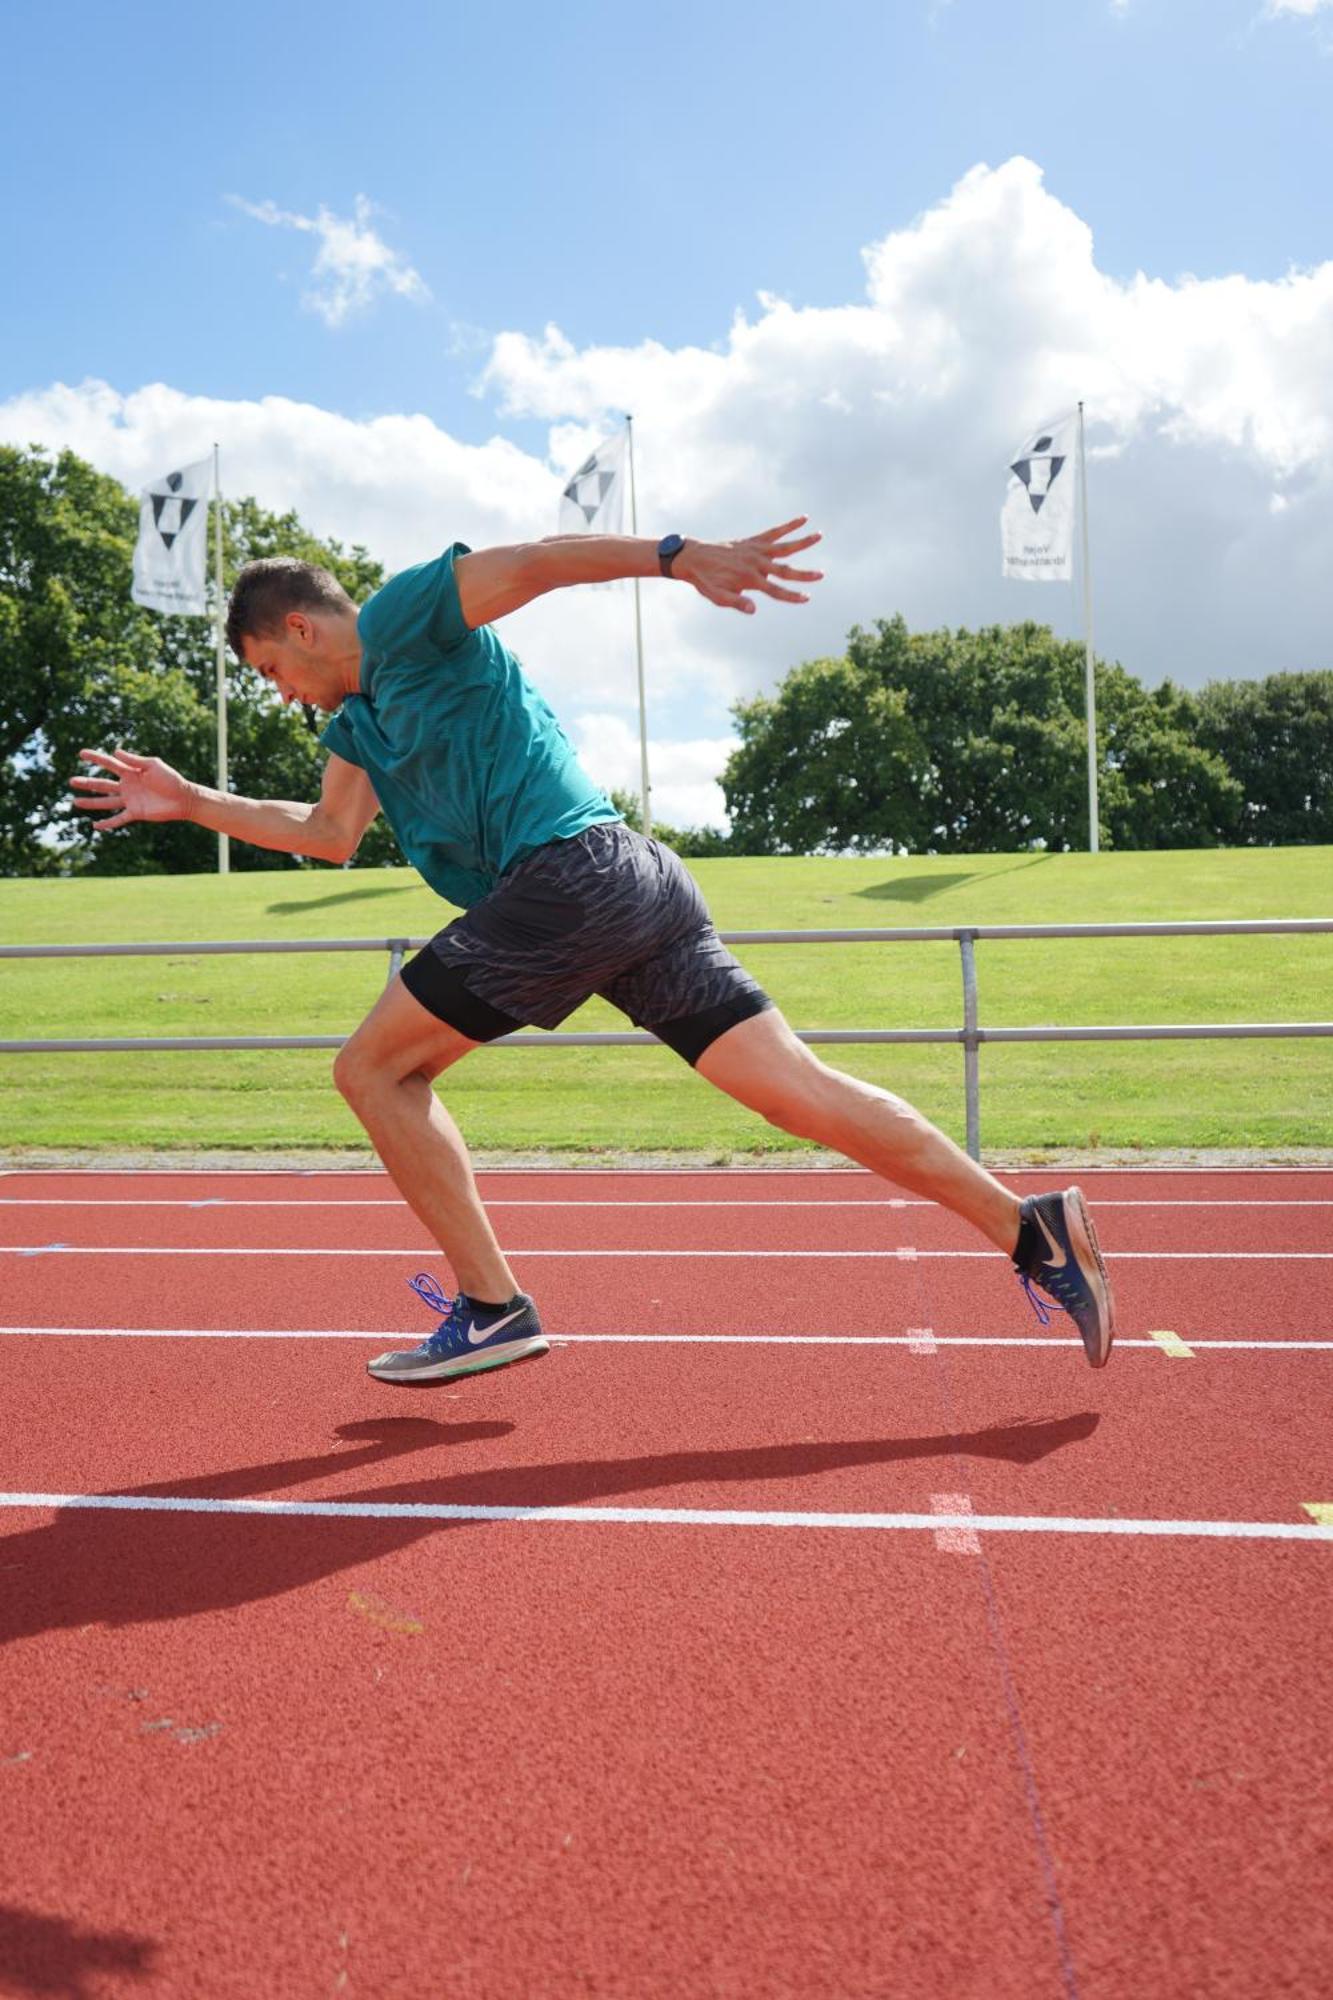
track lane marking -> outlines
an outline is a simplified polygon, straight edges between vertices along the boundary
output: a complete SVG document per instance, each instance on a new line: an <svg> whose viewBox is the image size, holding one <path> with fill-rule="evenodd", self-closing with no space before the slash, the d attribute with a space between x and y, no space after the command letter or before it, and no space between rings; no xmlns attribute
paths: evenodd
<svg viewBox="0 0 1333 2000"><path fill-rule="evenodd" d="M1192 1348L1175 1331L1163 1330L1152 1330L1149 1335L1149 1339L1158 1345L1167 1356L1178 1359L1195 1359Z"/></svg>
<svg viewBox="0 0 1333 2000"><path fill-rule="evenodd" d="M957 1526L958 1521L971 1521L975 1515L970 1497L965 1493L942 1493L931 1495L931 1510L942 1521L934 1534L935 1546L942 1552L970 1556L980 1556L983 1551L975 1526Z"/></svg>
<svg viewBox="0 0 1333 2000"><path fill-rule="evenodd" d="M615 1507L596 1504L532 1506L208 1498L197 1496L0 1492L0 1509L18 1511L102 1511L218 1514L337 1519L360 1519L811 1528L939 1533L950 1528L966 1532L1234 1540L1276 1540L1333 1544L1333 1525L1292 1522L1154 1519L887 1512L817 1512L700 1508Z"/></svg>
<svg viewBox="0 0 1333 2000"><path fill-rule="evenodd" d="M1003 1251L974 1249L924 1249L913 1246L855 1249L746 1249L662 1245L633 1248L553 1248L506 1246L501 1253L507 1257L605 1259L636 1258L782 1260L987 1260L1011 1261ZM436 1245L363 1247L343 1246L165 1246L73 1245L57 1242L37 1245L0 1245L0 1255L31 1257L47 1255L76 1256L189 1257L245 1256L252 1258L292 1257L342 1258L443 1256ZM1271 1261L1279 1256L1285 1261L1333 1261L1333 1253L1269 1248L1262 1251L1191 1250L1185 1251L1117 1251L1104 1253L1108 1263L1135 1261Z"/></svg>
<svg viewBox="0 0 1333 2000"><path fill-rule="evenodd" d="M550 1166L479 1166L478 1176L487 1179L578 1180L582 1181L702 1178L871 1181L881 1177L852 1165L798 1164L771 1166L748 1164L722 1167L691 1165ZM247 1165L237 1168L80 1165L22 1165L0 1168L0 1179L188 1179L388 1181L383 1167L306 1167ZM1272 1179L1320 1177L1333 1170L1327 1161L1313 1163L1248 1166L1144 1164L1083 1164L1070 1170L1081 1174L1120 1178L1147 1177ZM1012 1166L1000 1170L1016 1178L1035 1179L1045 1170L1032 1166Z"/></svg>
<svg viewBox="0 0 1333 2000"><path fill-rule="evenodd" d="M995 1346L1060 1350L1081 1344L1072 1336L940 1335L928 1329L910 1329L902 1334L773 1334L643 1333L550 1333L554 1345L607 1344L630 1345L676 1344L903 1347L918 1353L930 1353L938 1346L961 1347ZM176 1327L114 1327L25 1323L0 1325L0 1336L91 1338L327 1340L382 1341L394 1334L395 1329L295 1329ZM1194 1350L1261 1352L1333 1352L1333 1339L1233 1339L1204 1337L1191 1340ZM1161 1351L1156 1338L1117 1337L1116 1348Z"/></svg>
<svg viewBox="0 0 1333 2000"><path fill-rule="evenodd" d="M881 1209L936 1208L940 1204L916 1198L814 1199L650 1199L646 1200L485 1198L486 1208L587 1209L805 1209ZM408 1211L408 1204L400 1199L335 1197L298 1204L280 1197L18 1197L0 1196L0 1207L252 1209L307 1207L317 1212L330 1208L393 1208ZM1224 1209L1333 1208L1333 1198L1119 1200L1097 1196L1098 1209Z"/></svg>

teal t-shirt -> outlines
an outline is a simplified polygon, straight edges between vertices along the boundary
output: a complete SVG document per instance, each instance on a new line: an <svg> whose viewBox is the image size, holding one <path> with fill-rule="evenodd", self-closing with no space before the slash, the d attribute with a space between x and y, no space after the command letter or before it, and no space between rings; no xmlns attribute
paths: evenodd
<svg viewBox="0 0 1333 2000"><path fill-rule="evenodd" d="M601 789L587 777L553 713L490 626L470 630L463 620L454 573L455 558L470 551L458 542L439 558L399 573L365 603L357 618L362 650L359 693L348 696L320 737L329 750L363 769L405 854L433 889L450 902L466 908L488 892L505 871L540 846L621 817Z"/></svg>

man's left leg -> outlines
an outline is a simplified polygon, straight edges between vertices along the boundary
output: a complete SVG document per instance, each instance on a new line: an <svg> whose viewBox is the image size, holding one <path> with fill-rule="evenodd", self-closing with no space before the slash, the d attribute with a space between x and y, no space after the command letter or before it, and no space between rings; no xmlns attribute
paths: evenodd
<svg viewBox="0 0 1333 2000"><path fill-rule="evenodd" d="M903 1100L886 1091L828 1067L795 1035L779 1011L773 1007L731 1027L708 1046L695 1063L700 1075L783 1130L820 1143L906 1188L962 1215L1008 1255L1013 1255L1020 1227L1020 1200Z"/></svg>
<svg viewBox="0 0 1333 2000"><path fill-rule="evenodd" d="M829 1147L914 1193L944 1205L974 1225L1014 1261L1021 1277L1041 1285L1076 1321L1090 1363L1102 1367L1109 1355L1113 1332L1113 1304L1093 1227L1079 1190L1021 1201L901 1098L826 1066L794 1033L775 1007L738 1022L712 1040L694 1062L699 1074L779 1128Z"/></svg>

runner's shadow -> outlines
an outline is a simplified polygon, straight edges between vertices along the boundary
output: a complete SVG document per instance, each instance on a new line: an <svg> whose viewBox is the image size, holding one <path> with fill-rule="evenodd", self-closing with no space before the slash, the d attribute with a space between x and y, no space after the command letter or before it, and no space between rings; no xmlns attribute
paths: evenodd
<svg viewBox="0 0 1333 2000"><path fill-rule="evenodd" d="M481 1523L424 1517L239 1516L208 1511L61 1509L52 1522L0 1540L4 1590L0 1594L0 1643L69 1627L162 1622L227 1609L285 1594L444 1532ZM798 1481L852 1468L926 1460L982 1459L1029 1465L1092 1436L1100 1416L1087 1412L1053 1420L1016 1420L969 1433L691 1450L617 1459L490 1467L443 1475L436 1470L402 1483L318 1496L363 1505L497 1507L572 1506L619 1496L693 1489L695 1504L707 1504L706 1489L726 1485ZM514 1427L507 1423L447 1424L405 1417L340 1426L339 1436L370 1439L359 1451L327 1453L121 1490L104 1498L241 1499L273 1496L278 1490L338 1477L348 1469L429 1447L503 1437Z"/></svg>
<svg viewBox="0 0 1333 2000"><path fill-rule="evenodd" d="M21 1990L62 2000L93 2000L106 1991L109 1978L146 1979L154 1972L159 1943L121 1931L100 1932L84 1930L66 1918L48 1916L12 1906L0 1905L0 1975L6 1992Z"/></svg>

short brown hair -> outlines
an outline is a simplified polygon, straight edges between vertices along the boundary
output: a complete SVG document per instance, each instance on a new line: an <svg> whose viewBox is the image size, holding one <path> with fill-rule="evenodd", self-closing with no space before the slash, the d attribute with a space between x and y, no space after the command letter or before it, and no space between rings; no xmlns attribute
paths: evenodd
<svg viewBox="0 0 1333 2000"><path fill-rule="evenodd" d="M288 612L356 609L344 588L331 572L315 564L291 557L272 557L249 562L238 574L230 596L226 626L227 641L238 660L244 660L242 641L245 636L256 638L271 636Z"/></svg>

